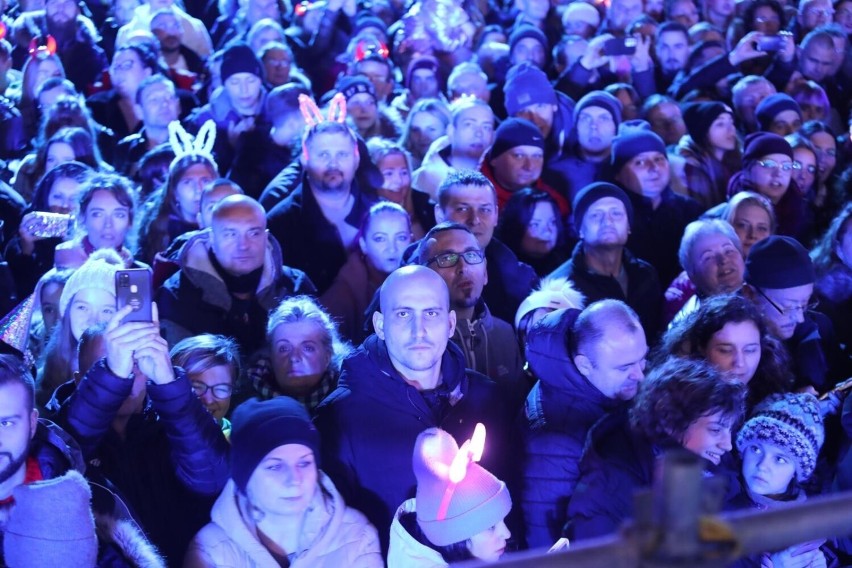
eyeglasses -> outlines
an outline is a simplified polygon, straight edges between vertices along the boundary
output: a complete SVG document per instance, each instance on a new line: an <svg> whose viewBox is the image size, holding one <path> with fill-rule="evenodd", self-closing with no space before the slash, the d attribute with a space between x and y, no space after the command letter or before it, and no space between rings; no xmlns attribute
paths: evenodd
<svg viewBox="0 0 852 568"><path fill-rule="evenodd" d="M756 163L760 166L766 169L779 169L779 168L783 171L788 172L792 170L797 170L801 169L801 164L794 162L788 162L780 163L773 160L758 160Z"/></svg>
<svg viewBox="0 0 852 568"><path fill-rule="evenodd" d="M807 172L811 174L815 174L818 168L814 165L809 165L805 168ZM802 162L794 162L795 166L798 166L794 168L797 169L803 169L804 165L800 163Z"/></svg>
<svg viewBox="0 0 852 568"><path fill-rule="evenodd" d="M126 72L133 68L136 63L135 59L128 59L120 63L114 63L110 66L110 71L115 72L119 71Z"/></svg>
<svg viewBox="0 0 852 568"><path fill-rule="evenodd" d="M292 67L292 62L287 59L268 59L270 58L264 60L264 64L273 67L281 68L288 67Z"/></svg>
<svg viewBox="0 0 852 568"><path fill-rule="evenodd" d="M484 260L484 256L482 252L478 250L472 250L462 253L446 253L435 256L427 261L426 267L434 262L441 268L447 268L455 266L458 264L459 260L463 258L468 265L474 265L481 264Z"/></svg>
<svg viewBox="0 0 852 568"><path fill-rule="evenodd" d="M803 314L808 311L814 310L818 307L819 303L816 299L803 306L798 306L786 308L782 308L771 299L759 288L755 287L755 289L780 315L790 317L795 316L797 312L801 311Z"/></svg>
<svg viewBox="0 0 852 568"><path fill-rule="evenodd" d="M201 397L209 390L212 391L214 398L221 400L231 397L233 390L232 385L224 383L211 386L200 382L192 382L191 385L193 391L196 396Z"/></svg>
<svg viewBox="0 0 852 568"><path fill-rule="evenodd" d="M832 17L835 13L833 9L829 8L809 8L804 11L815 16L819 16Z"/></svg>

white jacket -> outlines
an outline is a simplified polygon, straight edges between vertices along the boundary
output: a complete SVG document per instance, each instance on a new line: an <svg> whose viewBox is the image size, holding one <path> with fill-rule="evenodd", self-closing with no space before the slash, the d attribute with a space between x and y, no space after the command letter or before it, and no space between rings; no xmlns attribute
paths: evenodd
<svg viewBox="0 0 852 568"><path fill-rule="evenodd" d="M388 558L388 568L440 568L449 567L439 552L420 543L402 526L400 519L404 514L416 512L416 506L415 499L409 499L399 507L394 517L390 531L390 542Z"/></svg>
<svg viewBox="0 0 852 568"><path fill-rule="evenodd" d="M313 505L307 514L300 537L299 548L302 552L292 559L291 567L332 568L380 568L384 566L376 530L360 512L347 507L332 482L324 473L320 472L320 485L329 496L325 496L323 491L318 491ZM183 568L279 568L279 565L267 549L258 539L253 527L246 524L238 507L236 485L230 479L211 510L211 522L200 531L189 545Z"/></svg>

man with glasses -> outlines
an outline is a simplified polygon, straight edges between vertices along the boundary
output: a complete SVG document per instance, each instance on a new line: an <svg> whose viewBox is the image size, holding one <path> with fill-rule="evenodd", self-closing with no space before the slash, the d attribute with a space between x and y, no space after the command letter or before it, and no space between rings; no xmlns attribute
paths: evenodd
<svg viewBox="0 0 852 568"><path fill-rule="evenodd" d="M815 304L812 300L815 278L815 270L807 250L797 241L790 237L774 235L762 240L752 246L746 261L744 294L750 298L760 310L771 333L784 342L793 360L793 369L797 379L796 388L810 387L821 393L828 391L842 378L839 353L832 324L828 318L814 310Z"/></svg>
<svg viewBox="0 0 852 568"><path fill-rule="evenodd" d="M488 282L487 266L485 255L476 238L469 228L458 223L446 222L437 225L426 234L419 246L418 263L432 269L440 275L448 287L450 295L450 307L455 311L457 321L452 341L460 347L464 353L468 368L486 375L498 384L516 409L527 393L523 372L523 363L512 326L505 321L493 316L482 296L484 285Z"/></svg>
<svg viewBox="0 0 852 568"><path fill-rule="evenodd" d="M478 421L486 425L490 447L503 448L505 430L501 426L509 420L496 385L480 373L467 369L463 351L450 341L457 323L445 282L436 272L423 266L406 266L391 273L380 288L380 310L373 315L372 321L375 332L354 352L343 361L338 387L319 405L316 420L323 442L322 468L333 480L347 504L364 513L377 530L386 552L390 526L395 510L414 492L416 481L411 466L411 454L418 434L431 426L447 430L460 444L469 439ZM482 464L491 471L500 472L501 452L493 452ZM502 452L503 460L509 458L509 452Z"/></svg>
<svg viewBox="0 0 852 568"><path fill-rule="evenodd" d="M469 170L461 170L450 174L439 187L435 214L438 222L451 221L463 224L473 233L487 260L488 280L482 295L494 315L505 321L513 321L514 315L521 303L538 283L538 278L530 266L518 260L517 256L504 244L493 237L498 218L497 198L493 185L483 174Z"/></svg>

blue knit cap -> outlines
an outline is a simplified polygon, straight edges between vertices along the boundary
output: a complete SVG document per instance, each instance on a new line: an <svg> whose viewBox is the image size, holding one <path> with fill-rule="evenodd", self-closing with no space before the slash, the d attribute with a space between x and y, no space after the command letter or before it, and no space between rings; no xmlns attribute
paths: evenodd
<svg viewBox="0 0 852 568"><path fill-rule="evenodd" d="M614 138L612 145L611 156L612 173L617 174L625 164L643 152L656 151L666 155L666 150L664 142L656 133L642 130L636 130L629 133L622 134Z"/></svg>
<svg viewBox="0 0 852 568"><path fill-rule="evenodd" d="M799 482L807 480L813 473L819 453L825 438L824 426L818 400L810 394L785 393L772 395L759 404L755 409L753 416L746 422L738 434L736 442L738 451L742 454L750 441L757 440L774 444L788 451L796 462L796 477Z"/></svg>

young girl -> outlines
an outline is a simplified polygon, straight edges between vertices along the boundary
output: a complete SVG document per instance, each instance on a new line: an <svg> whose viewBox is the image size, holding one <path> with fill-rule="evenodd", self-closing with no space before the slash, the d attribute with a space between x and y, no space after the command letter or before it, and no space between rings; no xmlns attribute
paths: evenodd
<svg viewBox="0 0 852 568"><path fill-rule="evenodd" d="M785 393L771 396L757 406L754 413L737 435L736 445L742 460L742 493L729 504L736 508L772 509L787 503L805 501L806 495L800 484L809 479L814 471L819 453L825 438L824 426L817 399L811 394ZM742 559L735 564L736 568L752 566L772 566L776 568L785 568L789 566L828 566L835 557L826 543L812 542L797 545L781 551L769 552Z"/></svg>
<svg viewBox="0 0 852 568"><path fill-rule="evenodd" d="M472 441L463 445L461 450L450 434L437 428L429 428L419 435L414 448L413 467L417 481L416 498L405 501L399 508L392 523L388 559L388 568L439 568L454 562L475 559L494 563L505 553L507 540L511 535L504 521L513 506L505 484L470 458L462 453L471 452ZM464 477L455 483L450 480L451 463L454 467L459 462L463 463Z"/></svg>

